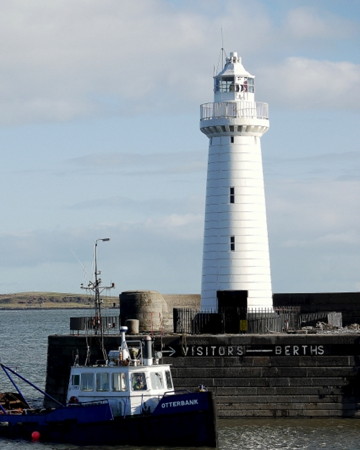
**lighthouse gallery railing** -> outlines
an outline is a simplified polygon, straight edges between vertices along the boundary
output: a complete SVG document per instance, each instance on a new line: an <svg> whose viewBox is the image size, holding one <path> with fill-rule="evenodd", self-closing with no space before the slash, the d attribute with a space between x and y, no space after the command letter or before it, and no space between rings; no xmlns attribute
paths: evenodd
<svg viewBox="0 0 360 450"><path fill-rule="evenodd" d="M221 118L245 118L268 119L269 116L268 111L268 104L259 102L237 101L235 102L214 102L202 104L200 107L200 120L207 120Z"/></svg>

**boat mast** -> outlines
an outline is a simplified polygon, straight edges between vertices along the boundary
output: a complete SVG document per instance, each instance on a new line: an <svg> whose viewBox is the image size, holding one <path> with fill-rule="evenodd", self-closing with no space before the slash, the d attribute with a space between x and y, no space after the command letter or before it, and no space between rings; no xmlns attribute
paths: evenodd
<svg viewBox="0 0 360 450"><path fill-rule="evenodd" d="M89 281L87 286L80 285L82 289L90 290L94 292L94 306L95 312L94 321L94 325L95 335L99 331L101 336L102 348L104 359L106 359L106 354L103 343L103 326L102 321L101 302L101 298L100 296L103 291L107 289L111 289L115 287L115 284L113 283L109 286L101 286L102 281L100 277L101 273L97 266L97 246L99 241L105 242L110 241L110 238L101 238L95 240L94 247L94 281Z"/></svg>
<svg viewBox="0 0 360 450"><path fill-rule="evenodd" d="M103 239L98 239L95 241L94 250L94 288L93 288L95 295L95 318L98 318L100 321L100 326L101 324L101 302L100 293L105 289L110 289L114 287L114 283L113 282L111 286L106 287L106 286L101 288L101 278L97 278L101 273L102 272L98 270L97 265L97 246L99 241L101 241L105 242L110 241L110 238L101 238Z"/></svg>

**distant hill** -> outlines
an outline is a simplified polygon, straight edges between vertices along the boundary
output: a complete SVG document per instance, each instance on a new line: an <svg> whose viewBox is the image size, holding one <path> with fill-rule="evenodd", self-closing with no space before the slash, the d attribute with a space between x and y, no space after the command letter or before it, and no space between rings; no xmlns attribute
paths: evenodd
<svg viewBox="0 0 360 450"><path fill-rule="evenodd" d="M0 309L23 309L42 308L46 309L53 308L61 309L66 308L92 308L94 305L94 297L84 294L57 293L51 292L21 292L23 293L5 294L0 294ZM119 297L101 296L104 308L117 308L119 304Z"/></svg>

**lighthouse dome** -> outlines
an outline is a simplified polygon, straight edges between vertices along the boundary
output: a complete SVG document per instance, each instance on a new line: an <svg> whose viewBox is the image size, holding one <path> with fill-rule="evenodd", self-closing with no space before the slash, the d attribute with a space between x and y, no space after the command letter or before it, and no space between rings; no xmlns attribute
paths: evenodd
<svg viewBox="0 0 360 450"><path fill-rule="evenodd" d="M214 86L215 102L227 101L246 100L254 101L254 76L252 75L245 69L237 52L231 52L229 57L227 57L223 70L214 77Z"/></svg>
<svg viewBox="0 0 360 450"><path fill-rule="evenodd" d="M234 75L246 77L250 77L254 78L254 76L249 73L244 67L241 60L241 57L238 56L237 52L231 52L229 57L226 58L226 62L224 67L222 71L217 75L217 77L225 75Z"/></svg>

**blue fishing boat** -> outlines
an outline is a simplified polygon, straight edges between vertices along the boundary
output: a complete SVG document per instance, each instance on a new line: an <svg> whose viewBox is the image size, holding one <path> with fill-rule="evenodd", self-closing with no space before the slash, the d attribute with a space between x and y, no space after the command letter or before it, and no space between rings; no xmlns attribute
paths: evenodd
<svg viewBox="0 0 360 450"><path fill-rule="evenodd" d="M15 388L17 392L0 394L0 437L67 443L79 445L99 445L200 446L217 447L216 416L214 401L211 393L201 386L193 392L177 392L174 388L169 364L160 364L152 355L152 340L149 336L137 341L127 341L125 336L126 326L119 330L121 334L121 344L118 349L109 351L107 359L94 365L80 365L76 363L71 367L67 395L66 404L62 404L50 397L58 405L50 409L32 408L15 381L17 377L31 385L46 396L48 395L10 367L1 364L2 369Z"/></svg>
<svg viewBox="0 0 360 450"><path fill-rule="evenodd" d="M216 412L213 395L200 385L194 392L179 392L174 389L170 365L160 363L162 357L158 353L153 357L153 342L150 336L144 336L140 339L127 341L126 336L127 326L120 327L120 347L109 351L105 351L102 326L99 326L99 336L103 355L103 359L92 364L87 356L82 366L77 356L70 370L66 400L63 404L36 386L9 366L0 365L17 392L0 393L0 437L34 440L45 442L68 443L79 445L129 445L207 447L217 447ZM17 383L16 377L27 383L51 400L55 407L51 408L32 408ZM102 289L97 267L96 250L98 241L109 241L109 238L95 240L95 278L85 288L94 291L96 323L102 323L100 293Z"/></svg>

